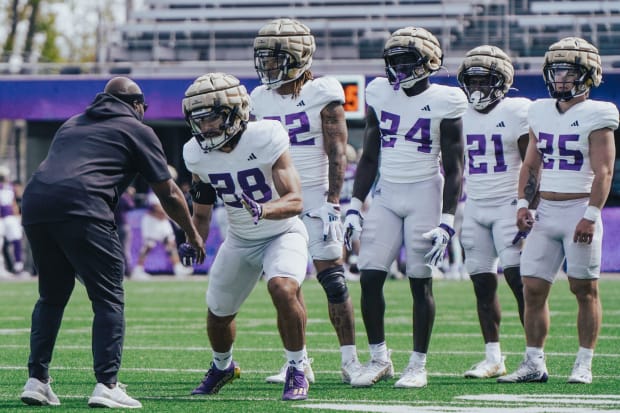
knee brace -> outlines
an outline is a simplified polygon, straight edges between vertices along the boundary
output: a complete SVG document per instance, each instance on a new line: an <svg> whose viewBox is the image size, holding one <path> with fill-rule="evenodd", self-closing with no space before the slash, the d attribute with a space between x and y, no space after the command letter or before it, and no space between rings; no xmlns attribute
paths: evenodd
<svg viewBox="0 0 620 413"><path fill-rule="evenodd" d="M324 289L329 303L338 304L344 303L349 298L348 289L344 276L344 266L338 266L323 271L317 274L317 278Z"/></svg>

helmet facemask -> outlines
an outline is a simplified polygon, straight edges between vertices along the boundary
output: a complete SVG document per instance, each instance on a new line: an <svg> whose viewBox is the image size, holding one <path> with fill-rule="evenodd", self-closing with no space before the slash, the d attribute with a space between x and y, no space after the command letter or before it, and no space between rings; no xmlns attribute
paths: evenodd
<svg viewBox="0 0 620 413"><path fill-rule="evenodd" d="M583 95L588 92L590 86L588 81L593 75L583 66L570 63L552 63L544 66L543 71L546 85L551 97L563 101L568 101L575 97Z"/></svg>
<svg viewBox="0 0 620 413"><path fill-rule="evenodd" d="M262 49L257 49L254 53L254 64L261 83L269 89L276 89L285 84L294 81L302 75L305 69L296 62L292 55L282 50Z"/></svg>
<svg viewBox="0 0 620 413"><path fill-rule="evenodd" d="M394 91L401 87L407 89L413 87L419 81L429 76L430 72L426 69L425 65L428 59L422 56L415 48L403 47L395 47L384 51L384 57L386 74L390 84L394 86Z"/></svg>
<svg viewBox="0 0 620 413"><path fill-rule="evenodd" d="M296 20L285 18L272 20L262 27L254 41L254 58L255 68L261 83L269 89L276 89L283 85L299 79L304 73L310 69L312 62L312 57L316 49L315 39L308 27Z"/></svg>
<svg viewBox="0 0 620 413"><path fill-rule="evenodd" d="M499 72L482 67L471 67L459 74L458 80L462 88L466 94L471 105L477 110L484 110L490 105L504 97L504 78Z"/></svg>
<svg viewBox="0 0 620 413"><path fill-rule="evenodd" d="M230 108L222 106L216 106L214 107L202 108L191 112L188 118L188 122L192 131L192 135L197 141L202 150L206 153L221 148L241 130L239 123L235 123L237 108Z"/></svg>

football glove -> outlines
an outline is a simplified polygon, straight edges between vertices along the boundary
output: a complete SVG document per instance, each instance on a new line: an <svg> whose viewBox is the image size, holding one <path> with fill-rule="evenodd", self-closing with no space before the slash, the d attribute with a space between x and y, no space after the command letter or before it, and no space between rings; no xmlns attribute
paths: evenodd
<svg viewBox="0 0 620 413"><path fill-rule="evenodd" d="M323 241L331 240L342 241L343 237L343 227L340 212L340 206L337 204L326 202L324 205L317 209L309 211L306 215L311 218L320 218L323 224Z"/></svg>
<svg viewBox="0 0 620 413"><path fill-rule="evenodd" d="M183 265L188 267L193 265L196 263L197 255L197 250L189 243L186 242L179 245L178 252L180 260Z"/></svg>
<svg viewBox="0 0 620 413"><path fill-rule="evenodd" d="M529 232L530 231L518 231L512 241L512 245L516 245L520 240L524 239L528 236Z"/></svg>
<svg viewBox="0 0 620 413"><path fill-rule="evenodd" d="M427 239L432 240L432 249L425 255L426 263L431 265L436 266L442 261L448 244L455 233L454 229L446 224L442 223L439 226L421 235Z"/></svg>
<svg viewBox="0 0 620 413"><path fill-rule="evenodd" d="M263 218L263 213L264 213L262 205L257 202L244 193L242 193L241 202L245 208L250 214L253 218L254 224L257 225L259 220Z"/></svg>
<svg viewBox="0 0 620 413"><path fill-rule="evenodd" d="M359 211L354 209L349 209L346 214L344 224L344 239L345 245L348 251L352 251L352 242L359 240L361 234L363 222L363 217Z"/></svg>

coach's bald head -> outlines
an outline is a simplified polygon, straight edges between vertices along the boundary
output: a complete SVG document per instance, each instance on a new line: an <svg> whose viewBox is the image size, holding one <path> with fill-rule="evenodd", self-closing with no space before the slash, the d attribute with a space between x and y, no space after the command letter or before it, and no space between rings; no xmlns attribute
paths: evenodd
<svg viewBox="0 0 620 413"><path fill-rule="evenodd" d="M139 116L141 121L144 117L144 114L148 107L148 106L145 102L144 96L139 86L132 80L126 77L115 77L109 80L104 89L104 93L112 95L132 106Z"/></svg>
<svg viewBox="0 0 620 413"><path fill-rule="evenodd" d="M104 93L112 94L116 96L131 95L142 94L140 87L132 80L126 77L114 77L107 83L104 89Z"/></svg>

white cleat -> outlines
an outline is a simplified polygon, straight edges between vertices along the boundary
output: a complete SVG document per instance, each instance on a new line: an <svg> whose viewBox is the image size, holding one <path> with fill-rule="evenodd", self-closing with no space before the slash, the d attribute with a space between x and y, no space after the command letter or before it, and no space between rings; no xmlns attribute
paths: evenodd
<svg viewBox="0 0 620 413"><path fill-rule="evenodd" d="M130 277L131 280L142 281L148 280L151 279L151 275L147 272L146 272L142 266L135 266L133 270Z"/></svg>
<svg viewBox="0 0 620 413"><path fill-rule="evenodd" d="M341 366L341 374L342 382L347 384L351 384L352 379L356 377L360 374L362 367L361 363L356 359L352 359Z"/></svg>
<svg viewBox="0 0 620 413"><path fill-rule="evenodd" d="M510 374L498 377L497 380L498 383L512 383L535 382L547 382L548 378L547 368L544 362L539 367L531 359L525 359L521 364L516 371Z"/></svg>
<svg viewBox="0 0 620 413"><path fill-rule="evenodd" d="M139 401L132 398L126 394L125 390L126 386L118 382L115 387L111 389L101 383L97 383L93 392L88 401L89 407L120 408L142 408L142 405Z"/></svg>
<svg viewBox="0 0 620 413"><path fill-rule="evenodd" d="M465 378L476 378L480 379L485 378L493 378L505 375L507 373L504 361L506 359L502 357L500 363L494 363L485 359L473 366L467 371L463 374Z"/></svg>
<svg viewBox="0 0 620 413"><path fill-rule="evenodd" d="M284 384L287 370L289 366L288 360L280 370L277 374L270 376L266 377L265 381L268 383L277 384ZM315 382L315 376L311 366L313 359L307 359L304 367L304 373L309 383L312 384Z"/></svg>
<svg viewBox="0 0 620 413"><path fill-rule="evenodd" d="M427 383L427 373L425 367L417 367L409 366L405 368L405 369L400 378L394 385L395 388L419 388L426 387Z"/></svg>
<svg viewBox="0 0 620 413"><path fill-rule="evenodd" d="M52 380L50 378L46 384L35 378L29 378L24 387L21 396L21 401L27 405L40 406L57 406L61 404L58 398L51 388L50 384Z"/></svg>
<svg viewBox="0 0 620 413"><path fill-rule="evenodd" d="M581 363L576 362L570 375L567 382L569 383L584 384L592 384L592 376L591 367Z"/></svg>
<svg viewBox="0 0 620 413"><path fill-rule="evenodd" d="M372 358L368 363L362 366L357 377L352 377L351 382L351 387L370 387L380 380L386 380L391 379L394 375L393 363L388 355L388 361L373 360Z"/></svg>

